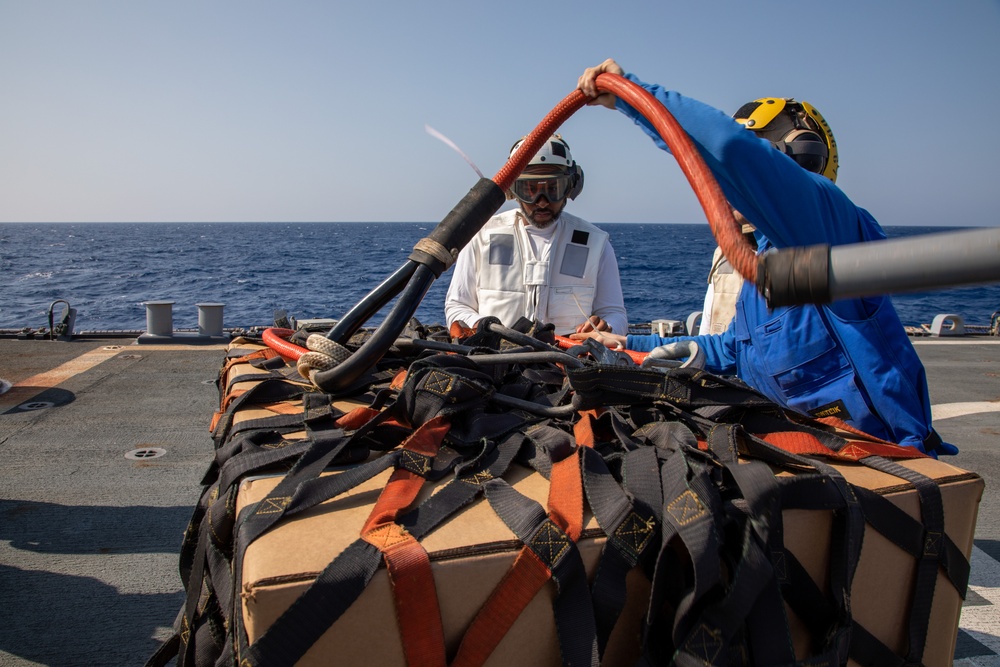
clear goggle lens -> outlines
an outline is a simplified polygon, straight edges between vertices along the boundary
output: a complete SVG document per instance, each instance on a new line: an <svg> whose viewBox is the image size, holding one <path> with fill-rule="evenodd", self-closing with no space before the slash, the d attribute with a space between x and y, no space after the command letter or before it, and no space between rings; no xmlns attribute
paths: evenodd
<svg viewBox="0 0 1000 667"><path fill-rule="evenodd" d="M567 175L560 175L535 178L520 178L515 180L511 189L514 196L519 200L525 203L534 204L543 196L550 202L557 202L563 200L567 195L571 186L571 178Z"/></svg>

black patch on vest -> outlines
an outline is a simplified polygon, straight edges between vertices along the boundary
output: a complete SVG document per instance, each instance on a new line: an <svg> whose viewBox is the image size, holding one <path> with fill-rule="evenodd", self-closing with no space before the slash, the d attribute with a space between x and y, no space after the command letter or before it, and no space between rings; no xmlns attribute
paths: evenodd
<svg viewBox="0 0 1000 667"><path fill-rule="evenodd" d="M846 421L850 420L851 416L842 400L837 400L822 406L820 406L809 411L809 415L815 418L834 417Z"/></svg>
<svg viewBox="0 0 1000 667"><path fill-rule="evenodd" d="M581 230L574 230L571 241L573 244L587 245L589 240L589 232Z"/></svg>

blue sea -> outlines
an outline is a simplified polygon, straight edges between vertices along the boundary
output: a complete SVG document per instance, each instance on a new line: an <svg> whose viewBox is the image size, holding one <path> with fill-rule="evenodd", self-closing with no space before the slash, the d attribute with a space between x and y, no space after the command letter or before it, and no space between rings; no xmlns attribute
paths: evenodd
<svg viewBox="0 0 1000 667"><path fill-rule="evenodd" d="M296 319L340 317L405 261L415 242L432 231L436 223L57 223L47 224L0 223L0 329L42 328L48 325L48 309L55 300L66 299L77 311L75 331L145 330L145 301L174 300L173 319L176 329L197 327L197 303L224 303L224 327L272 325L274 310L283 309ZM662 318L685 320L690 312L701 310L710 260L715 244L707 224L598 224L609 233L617 254L630 322L640 323ZM1000 284L892 296L904 325L928 324L937 313L960 313L968 324L989 325L991 314L1000 309ZM434 282L415 315L424 324L441 323L449 273ZM889 238L948 231L955 228L888 227ZM373 317L372 326L388 311Z"/></svg>

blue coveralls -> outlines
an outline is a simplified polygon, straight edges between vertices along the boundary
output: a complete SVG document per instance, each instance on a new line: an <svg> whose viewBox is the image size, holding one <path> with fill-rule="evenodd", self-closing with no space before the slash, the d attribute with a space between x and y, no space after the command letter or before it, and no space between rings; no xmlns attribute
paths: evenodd
<svg viewBox="0 0 1000 667"><path fill-rule="evenodd" d="M843 300L820 306L800 306L771 309L749 280L738 297L736 317L724 334L690 337L628 336L627 347L644 352L671 341L695 340L707 354L706 370L719 374L733 374L787 409L812 417L834 416L873 436L933 453L958 453L952 445L941 443L931 426L931 413L925 371L888 297ZM757 228L758 251L824 243L835 245L885 239L885 233L869 213L856 205L828 178L809 172L719 110L656 85L645 84L630 73L627 78L640 85L661 101L692 139L731 204ZM669 149L649 122L619 97L617 109L634 120L664 151Z"/></svg>

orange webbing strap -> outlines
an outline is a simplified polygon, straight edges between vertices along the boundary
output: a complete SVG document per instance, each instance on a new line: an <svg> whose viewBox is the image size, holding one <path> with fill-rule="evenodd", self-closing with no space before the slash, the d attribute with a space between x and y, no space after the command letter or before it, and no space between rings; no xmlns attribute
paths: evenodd
<svg viewBox="0 0 1000 667"><path fill-rule="evenodd" d="M398 391L402 389L405 383L406 379L408 375L408 369L404 368L396 373L390 383L390 389Z"/></svg>
<svg viewBox="0 0 1000 667"><path fill-rule="evenodd" d="M224 378L228 372L233 366L258 359L268 360L279 355L276 351L268 347L264 348L257 350L246 355L228 358L224 363L219 373L220 378Z"/></svg>
<svg viewBox="0 0 1000 667"><path fill-rule="evenodd" d="M552 576L552 572L530 547L524 545L512 565L479 612L466 632L451 667L470 667L483 665L524 609ZM548 501L548 517L575 542L583 531L583 491L580 453L578 448L574 453L552 465ZM581 411L581 418L573 429L580 447L592 447L594 443L592 419L597 415L596 411Z"/></svg>
<svg viewBox="0 0 1000 667"><path fill-rule="evenodd" d="M407 664L412 665L445 666L446 662L444 635L437 595L428 555L420 543L395 522L396 518L413 503L424 483L423 476L404 468L397 468L383 490L361 532L361 537L382 552L393 589L397 618ZM410 452L426 459L425 465L429 466L450 426L447 416L439 415L419 427L403 445L404 457Z"/></svg>
<svg viewBox="0 0 1000 667"><path fill-rule="evenodd" d="M864 440L848 438L848 443L838 450L833 450L814 435L806 432L793 431L777 432L760 435L761 439L787 452L802 455L818 455L837 460L856 462L873 455L893 459L903 459L924 458L928 456L914 447L905 447L877 439L852 428L848 427L853 435L865 438Z"/></svg>
<svg viewBox="0 0 1000 667"><path fill-rule="evenodd" d="M890 441L884 440L860 430L848 423L836 417L824 417L820 418L816 418L815 421L848 433L855 436L859 439L876 443L889 444L895 444Z"/></svg>
<svg viewBox="0 0 1000 667"><path fill-rule="evenodd" d="M282 401L257 405L257 407L261 409L267 410L276 414L284 414L288 415L293 414L302 414L304 411L304 406L295 404L294 402L288 401Z"/></svg>
<svg viewBox="0 0 1000 667"><path fill-rule="evenodd" d="M477 667L484 664L527 605L551 578L551 571L528 546L523 546L511 567L489 597L464 635L456 656L451 663L451 667Z"/></svg>
<svg viewBox="0 0 1000 667"><path fill-rule="evenodd" d="M381 412L376 409L364 406L360 406L341 416L336 422L337 426L345 430L351 431L359 428L367 423Z"/></svg>
<svg viewBox="0 0 1000 667"><path fill-rule="evenodd" d="M449 329L449 336L454 340L459 340L467 338L476 333L476 329L472 328L464 327L457 321L452 323Z"/></svg>

